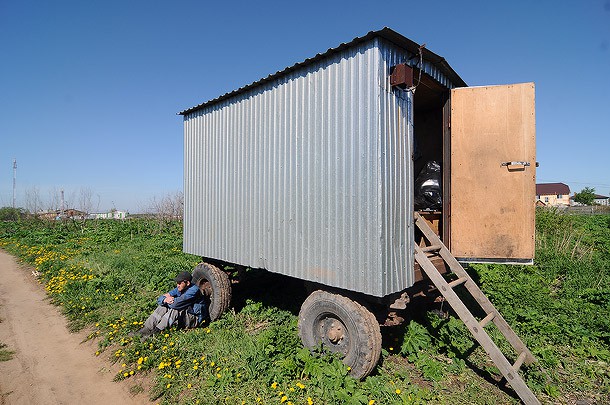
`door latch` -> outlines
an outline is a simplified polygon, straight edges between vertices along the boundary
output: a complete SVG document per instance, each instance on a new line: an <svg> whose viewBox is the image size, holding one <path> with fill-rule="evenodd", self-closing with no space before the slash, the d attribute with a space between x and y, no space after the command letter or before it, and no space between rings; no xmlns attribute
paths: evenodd
<svg viewBox="0 0 610 405"><path fill-rule="evenodd" d="M508 162L503 162L502 161L501 166L515 166L520 165L526 167L530 166L530 163L525 161L512 161Z"/></svg>

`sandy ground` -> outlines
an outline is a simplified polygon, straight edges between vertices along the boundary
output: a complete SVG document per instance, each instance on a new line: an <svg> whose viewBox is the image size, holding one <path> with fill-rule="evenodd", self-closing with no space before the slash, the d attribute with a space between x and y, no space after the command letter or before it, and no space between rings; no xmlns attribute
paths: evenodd
<svg viewBox="0 0 610 405"><path fill-rule="evenodd" d="M85 342L86 333L70 333L67 328L67 322L55 306L49 303L44 290L32 274L32 269L19 263L11 256L0 250L0 342L8 345L6 349L15 352L12 360L0 363L0 404L150 404L146 390L134 396L130 391L137 382L130 379L120 383L112 382L117 367L102 358L95 357L95 342Z"/></svg>

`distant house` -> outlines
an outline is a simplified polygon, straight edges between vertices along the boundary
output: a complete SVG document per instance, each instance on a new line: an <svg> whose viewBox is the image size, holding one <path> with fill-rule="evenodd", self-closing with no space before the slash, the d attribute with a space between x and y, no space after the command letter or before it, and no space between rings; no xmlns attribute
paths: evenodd
<svg viewBox="0 0 610 405"><path fill-rule="evenodd" d="M536 205L551 206L570 206L570 191L569 186L563 183L542 183L540 184L536 184Z"/></svg>
<svg viewBox="0 0 610 405"><path fill-rule="evenodd" d="M594 204L606 206L609 206L610 204L610 197L601 195L595 194Z"/></svg>
<svg viewBox="0 0 610 405"><path fill-rule="evenodd" d="M125 211L113 210L115 209L111 210L112 211L101 213L93 213L89 215L90 220L91 219L126 219L129 214L129 213Z"/></svg>
<svg viewBox="0 0 610 405"><path fill-rule="evenodd" d="M41 219L53 220L60 219L83 219L88 215L84 212L76 209L69 208L64 210L62 215L62 211L60 210L41 211L36 214L37 217Z"/></svg>

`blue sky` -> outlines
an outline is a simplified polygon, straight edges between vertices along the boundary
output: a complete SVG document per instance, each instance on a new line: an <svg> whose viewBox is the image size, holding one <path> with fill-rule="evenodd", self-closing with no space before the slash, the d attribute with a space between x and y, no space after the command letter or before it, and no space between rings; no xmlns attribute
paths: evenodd
<svg viewBox="0 0 610 405"><path fill-rule="evenodd" d="M182 118L175 113L230 91L371 31L387 26L444 57L468 85L506 84L532 81L536 83L538 182L565 182L573 192L593 186L599 194L610 195L610 124L610 0L522 1L319 1L299 2L259 1L255 2L153 1L18 1L0 0L0 206L12 205L13 159L17 159L17 206L26 206L26 195L36 190L46 208L62 188L68 205L77 207L81 190L91 190L94 210L118 209L141 212L154 200L182 189Z"/></svg>

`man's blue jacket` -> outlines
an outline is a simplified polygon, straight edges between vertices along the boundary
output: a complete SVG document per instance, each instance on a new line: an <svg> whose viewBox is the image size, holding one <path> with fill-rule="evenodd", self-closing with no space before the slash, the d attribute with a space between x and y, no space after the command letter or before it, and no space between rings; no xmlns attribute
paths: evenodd
<svg viewBox="0 0 610 405"><path fill-rule="evenodd" d="M162 305L172 309L178 310L178 311L186 309L190 313L197 316L199 324L203 321L206 304L205 303L204 298L198 286L191 284L184 292L180 292L177 287L168 292L170 296L174 297L174 302L171 304L163 303L164 295L161 295L157 300L158 305Z"/></svg>

